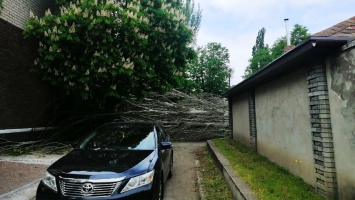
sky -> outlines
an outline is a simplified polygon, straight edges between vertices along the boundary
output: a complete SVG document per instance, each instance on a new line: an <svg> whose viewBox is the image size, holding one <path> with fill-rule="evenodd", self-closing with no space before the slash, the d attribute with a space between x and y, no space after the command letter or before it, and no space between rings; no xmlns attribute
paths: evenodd
<svg viewBox="0 0 355 200"><path fill-rule="evenodd" d="M278 37L285 36L286 32L284 19L289 18L288 22L289 30L292 30L295 23L308 27L309 33L313 34L328 28L338 23L355 16L355 0L296 0L292 1L288 0L195 0L195 3L200 5L202 12L202 17L201 26L197 38L197 46L203 46L210 42L218 42L229 50L230 58L230 66L234 71L231 81L231 85L235 85L242 81L245 69L248 65L248 60L251 56L252 48L255 43L258 31L263 27L266 29L265 38L265 43L271 47Z"/></svg>

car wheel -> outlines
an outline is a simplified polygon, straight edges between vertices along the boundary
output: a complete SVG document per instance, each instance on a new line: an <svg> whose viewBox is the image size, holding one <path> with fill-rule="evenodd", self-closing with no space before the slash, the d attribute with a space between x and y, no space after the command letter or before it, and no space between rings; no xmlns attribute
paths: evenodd
<svg viewBox="0 0 355 200"><path fill-rule="evenodd" d="M162 178L161 178L159 182L159 193L158 200L163 200L164 198L164 184Z"/></svg>
<svg viewBox="0 0 355 200"><path fill-rule="evenodd" d="M172 172L173 170L173 156L171 156L170 163L169 162L170 171L169 169L168 179L172 178L173 174Z"/></svg>

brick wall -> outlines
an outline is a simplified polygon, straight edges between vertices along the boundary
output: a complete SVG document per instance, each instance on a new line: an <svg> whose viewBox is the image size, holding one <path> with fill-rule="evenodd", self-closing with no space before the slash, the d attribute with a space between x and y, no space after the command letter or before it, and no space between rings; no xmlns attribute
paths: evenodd
<svg viewBox="0 0 355 200"><path fill-rule="evenodd" d="M25 23L29 16L30 11L39 16L43 16L45 11L49 8L54 9L55 0L4 0L2 9L0 15L0 129L26 128L47 126L53 118L53 99L50 87L44 84L36 75L29 72L31 66L37 55L36 51L38 42L34 40L24 39L22 33L25 26Z"/></svg>
<svg viewBox="0 0 355 200"><path fill-rule="evenodd" d="M254 90L249 92L248 102L249 104L249 114L250 132L250 148L256 151L257 151L257 134L256 117L255 100L255 92Z"/></svg>
<svg viewBox="0 0 355 200"><path fill-rule="evenodd" d="M37 55L36 50L37 41L24 39L22 34L23 30L0 18L0 129L25 128L47 126L49 122L52 118L53 108L51 89L42 83L42 82L36 75L29 72L31 66Z"/></svg>
<svg viewBox="0 0 355 200"><path fill-rule="evenodd" d="M3 5L4 8L1 11L0 16L3 20L7 21L17 27L24 29L25 22L28 18L31 10L35 15L39 16L43 16L45 11L50 7L53 11L55 1L53 0L4 0Z"/></svg>
<svg viewBox="0 0 355 200"><path fill-rule="evenodd" d="M308 93L309 99L311 123L312 129L311 127L313 149L315 170L316 174L316 188L318 192L332 199L337 199L337 187L334 152L333 137L332 131L329 99L327 85L326 69L324 64L318 63L310 68L307 74Z"/></svg>

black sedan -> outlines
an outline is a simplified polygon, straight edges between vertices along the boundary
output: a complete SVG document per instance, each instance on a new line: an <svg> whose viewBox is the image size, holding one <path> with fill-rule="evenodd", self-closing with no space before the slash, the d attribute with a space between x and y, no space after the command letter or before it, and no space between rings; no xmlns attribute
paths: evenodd
<svg viewBox="0 0 355 200"><path fill-rule="evenodd" d="M63 199L115 199L160 200L164 198L164 185L168 178L172 177L173 157L173 150L169 135L165 133L158 123L143 123L139 122L121 123L114 122L102 125L86 136L73 150L50 166L44 176L37 189L37 200L48 199L46 200Z"/></svg>

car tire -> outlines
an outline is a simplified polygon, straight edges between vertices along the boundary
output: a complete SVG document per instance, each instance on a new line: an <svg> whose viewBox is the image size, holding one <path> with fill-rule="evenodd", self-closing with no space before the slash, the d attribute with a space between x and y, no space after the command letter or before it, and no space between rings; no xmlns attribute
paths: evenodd
<svg viewBox="0 0 355 200"><path fill-rule="evenodd" d="M172 178L173 174L172 172L173 170L173 156L172 154L169 165L170 168L169 173L167 178L169 179Z"/></svg>
<svg viewBox="0 0 355 200"><path fill-rule="evenodd" d="M159 182L159 191L158 200L163 200L164 198L164 183L162 177Z"/></svg>

